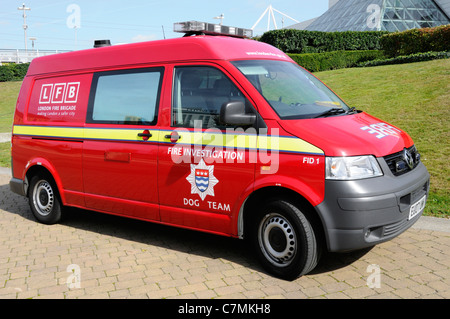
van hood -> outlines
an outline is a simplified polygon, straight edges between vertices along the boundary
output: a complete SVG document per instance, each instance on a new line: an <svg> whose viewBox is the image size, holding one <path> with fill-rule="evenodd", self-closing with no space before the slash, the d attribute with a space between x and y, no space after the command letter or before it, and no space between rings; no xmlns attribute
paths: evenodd
<svg viewBox="0 0 450 319"><path fill-rule="evenodd" d="M323 150L326 156L345 156L372 155L380 157L401 151L403 148L412 146L413 142L409 135L398 128L382 121L366 113L362 112L356 114L313 119L293 120L280 120L280 126L289 133L302 139L310 143Z"/></svg>

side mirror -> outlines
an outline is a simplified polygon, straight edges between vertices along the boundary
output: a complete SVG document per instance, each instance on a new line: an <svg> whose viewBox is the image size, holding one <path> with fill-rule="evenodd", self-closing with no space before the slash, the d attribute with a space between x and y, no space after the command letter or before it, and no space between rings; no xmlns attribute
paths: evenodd
<svg viewBox="0 0 450 319"><path fill-rule="evenodd" d="M245 126L252 125L256 122L256 118L257 118L255 114L249 114L245 113L245 106L243 102L232 102L224 103L221 108L220 115L220 123L225 124L239 126Z"/></svg>

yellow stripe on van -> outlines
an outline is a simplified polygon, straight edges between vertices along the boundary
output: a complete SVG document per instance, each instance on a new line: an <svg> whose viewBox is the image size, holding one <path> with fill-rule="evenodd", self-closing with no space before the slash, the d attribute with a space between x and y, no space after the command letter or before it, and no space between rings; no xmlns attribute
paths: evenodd
<svg viewBox="0 0 450 319"><path fill-rule="evenodd" d="M15 125L13 128L13 134L18 135L22 135L42 137L47 137L68 138L75 138L80 139L84 138L84 128L63 127L39 126L21 126Z"/></svg>
<svg viewBox="0 0 450 319"><path fill-rule="evenodd" d="M307 153L312 154L323 155L324 153L321 149L303 140L298 138L284 137L280 137L279 140L279 149L285 152L296 152Z"/></svg>
<svg viewBox="0 0 450 319"><path fill-rule="evenodd" d="M321 149L305 141L295 137L271 136L251 134L242 134L205 132L201 133L180 129L178 132L181 137L176 143L176 145L198 145L207 146L211 148L229 148L236 149L261 150L322 155L325 154ZM143 132L143 129L114 129L92 128L59 127L45 126L27 126L15 125L13 129L13 135L19 135L55 138L67 138L93 140L122 141L144 141L138 134ZM152 136L147 142L170 143L169 138L165 137L173 132L170 130L166 130L148 129Z"/></svg>
<svg viewBox="0 0 450 319"><path fill-rule="evenodd" d="M85 128L85 139L113 140L122 141L143 141L142 137L139 137L138 134L143 132L143 129L105 129L89 128ZM152 135L148 141L158 141L159 130L148 130Z"/></svg>
<svg viewBox="0 0 450 319"><path fill-rule="evenodd" d="M139 137L138 134L144 131L141 129L108 129L86 128L63 127L45 126L25 126L15 125L13 129L13 134L18 135L22 135L38 137L60 138L87 139L108 140L139 141L143 141L142 137ZM159 137L159 130L151 130L150 132L153 136L148 141L157 141Z"/></svg>

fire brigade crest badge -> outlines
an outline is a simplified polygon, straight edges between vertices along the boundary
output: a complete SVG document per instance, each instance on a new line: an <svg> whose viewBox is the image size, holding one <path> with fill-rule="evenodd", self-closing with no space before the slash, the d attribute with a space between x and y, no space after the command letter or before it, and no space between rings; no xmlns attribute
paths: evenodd
<svg viewBox="0 0 450 319"><path fill-rule="evenodd" d="M201 159L198 165L192 164L190 165L191 171L189 175L186 179L191 185L191 194L198 194L202 200L208 195L215 196L214 191L214 186L219 182L214 175L214 165L206 165L203 159Z"/></svg>

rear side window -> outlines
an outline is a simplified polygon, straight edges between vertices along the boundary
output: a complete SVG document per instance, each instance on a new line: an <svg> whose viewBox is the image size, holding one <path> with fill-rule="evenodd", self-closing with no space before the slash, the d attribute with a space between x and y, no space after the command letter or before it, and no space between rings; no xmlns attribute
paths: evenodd
<svg viewBox="0 0 450 319"><path fill-rule="evenodd" d="M157 114L160 96L161 86L163 75L163 68L146 68L146 69L114 71L102 72L94 74L87 116L87 123L94 123L125 124L144 125L152 125L157 123Z"/></svg>

